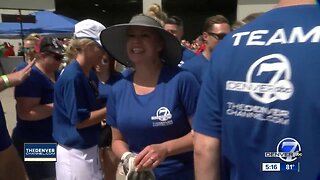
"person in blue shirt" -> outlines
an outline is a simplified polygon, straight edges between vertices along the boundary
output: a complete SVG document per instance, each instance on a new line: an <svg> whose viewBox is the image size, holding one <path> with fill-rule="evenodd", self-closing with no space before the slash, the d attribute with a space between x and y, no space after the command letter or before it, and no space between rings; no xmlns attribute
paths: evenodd
<svg viewBox="0 0 320 180"><path fill-rule="evenodd" d="M99 37L100 33L106 27L98 22L90 19L86 19L76 24L75 27L74 39L71 40L66 52L68 57L74 57L70 64L65 67L55 86L54 97L53 124L53 136L57 143L57 153L56 172L58 180L62 179L97 180L102 179L98 150L99 133L100 123L105 117L106 109L103 105L100 98L98 88L98 79L93 70L94 67L100 63L106 52L101 46Z"/></svg>
<svg viewBox="0 0 320 180"><path fill-rule="evenodd" d="M219 175L223 179L237 180L244 179L278 180L283 179L320 179L320 162L316 155L320 153L320 133L319 129L320 125L320 93L320 62L318 57L320 50L320 10L313 0L280 0L276 8L260 16L255 20L231 33L218 45L213 54L207 74L202 85L197 108L193 122L195 151L194 149L196 178L206 180L218 179Z"/></svg>
<svg viewBox="0 0 320 180"><path fill-rule="evenodd" d="M191 129L191 120L195 110L199 87L198 83L191 73L182 70L177 66L181 59L181 46L178 40L171 34L163 29L158 21L146 15L141 14L133 17L129 24L122 24L109 27L101 33L101 41L105 49L118 61L128 66L133 65L135 69L129 73L122 79L113 85L107 104L108 111L107 116L107 122L112 128L112 148L115 154L122 160L125 171L129 167L128 176L131 173L146 173L150 175L150 169L152 169L156 179L164 179L168 180L173 179L194 179L193 149ZM134 156L134 161L130 160Z"/></svg>
<svg viewBox="0 0 320 180"><path fill-rule="evenodd" d="M52 120L53 98L53 92L54 86L59 74L58 70L63 58L64 49L61 43L60 44L58 39L49 37L43 37L36 43L35 50L36 63L32 68L30 76L22 83L15 87L14 95L16 100L17 121L16 126L13 130L12 136L13 142L17 149L21 158L24 159L24 143L54 143L52 135ZM31 162L25 161L24 164L27 172L30 179L42 179L47 178L55 179L55 162Z"/></svg>
<svg viewBox="0 0 320 180"><path fill-rule="evenodd" d="M216 46L230 31L230 27L228 19L221 15L215 15L217 16L212 16L207 18L204 23L202 36L205 44L205 49L199 54L193 57L189 60L188 61L181 65L181 68L186 70L192 73L196 78L199 82L201 85L202 83L203 77L205 73L208 66L210 57L214 50Z"/></svg>
<svg viewBox="0 0 320 180"><path fill-rule="evenodd" d="M111 149L111 141L112 139L111 128L106 122L105 118L101 123L99 143L99 151L101 163L105 179L110 180L116 180L116 175L118 167L119 162L119 158L116 157ZM114 84L122 78L122 74L115 70L115 60L110 56L106 53L101 62L95 67L95 71L97 76L99 80L98 88L102 102L105 106L111 92L111 88L113 84Z"/></svg>
<svg viewBox="0 0 320 180"><path fill-rule="evenodd" d="M18 154L16 149L12 143L6 124L5 116L1 102L0 103L0 179L21 180L27 180L27 175L21 159ZM25 80L30 75L31 69L35 61L30 61L30 63L24 68L19 71L6 75L2 75L0 78L0 92L8 88L16 86Z"/></svg>
<svg viewBox="0 0 320 180"><path fill-rule="evenodd" d="M164 24L164 29L169 32L177 38L180 43L184 34L184 27L182 19L177 16L171 16L167 18ZM180 46L182 47L182 58L180 64L179 62L179 67L195 55L195 52L184 46Z"/></svg>

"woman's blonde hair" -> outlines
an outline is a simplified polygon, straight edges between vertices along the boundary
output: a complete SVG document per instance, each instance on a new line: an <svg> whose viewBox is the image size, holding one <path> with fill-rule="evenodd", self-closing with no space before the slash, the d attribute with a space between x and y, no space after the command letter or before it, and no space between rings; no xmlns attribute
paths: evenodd
<svg viewBox="0 0 320 180"><path fill-rule="evenodd" d="M80 39L76 39L74 38L70 40L69 44L66 49L66 53L65 55L67 64L69 64L72 60L76 58L77 55L85 45L86 46L96 43L92 40L87 38Z"/></svg>
<svg viewBox="0 0 320 180"><path fill-rule="evenodd" d="M163 27L167 18L167 14L164 12L159 4L154 3L154 4L151 5L146 13L146 15L147 15L154 18L155 19L160 22Z"/></svg>
<svg viewBox="0 0 320 180"><path fill-rule="evenodd" d="M29 35L23 40L26 41L31 41L35 42L36 45L36 43L40 38L41 36L35 33Z"/></svg>

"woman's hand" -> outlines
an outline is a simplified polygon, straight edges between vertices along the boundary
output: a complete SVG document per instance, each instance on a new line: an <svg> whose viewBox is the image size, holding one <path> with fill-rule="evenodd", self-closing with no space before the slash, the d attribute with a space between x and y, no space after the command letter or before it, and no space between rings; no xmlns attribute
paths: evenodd
<svg viewBox="0 0 320 180"><path fill-rule="evenodd" d="M154 144L146 147L136 156L135 161L136 170L138 171L146 169L152 169L158 166L167 156L167 149L165 145L166 144Z"/></svg>
<svg viewBox="0 0 320 180"><path fill-rule="evenodd" d="M29 62L27 66L20 70L12 73L8 75L8 76L11 86L15 86L19 84L25 80L30 74L33 64L34 66L35 60L32 60L34 61Z"/></svg>

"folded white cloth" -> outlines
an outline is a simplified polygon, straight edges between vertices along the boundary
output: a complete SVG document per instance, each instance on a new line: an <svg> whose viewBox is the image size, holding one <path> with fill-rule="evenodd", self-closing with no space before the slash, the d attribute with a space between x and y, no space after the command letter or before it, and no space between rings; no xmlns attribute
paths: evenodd
<svg viewBox="0 0 320 180"><path fill-rule="evenodd" d="M151 169L140 171L135 171L136 168L134 164L134 160L136 156L136 154L135 153L127 152L123 154L121 158L122 167L124 175L126 175L126 180L154 180L156 179L154 174L152 170Z"/></svg>

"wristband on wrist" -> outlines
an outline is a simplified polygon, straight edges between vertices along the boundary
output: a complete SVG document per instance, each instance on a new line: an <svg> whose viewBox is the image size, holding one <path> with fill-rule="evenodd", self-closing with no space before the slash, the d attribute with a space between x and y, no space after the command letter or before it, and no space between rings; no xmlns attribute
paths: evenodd
<svg viewBox="0 0 320 180"><path fill-rule="evenodd" d="M1 77L5 84L5 87L8 88L11 86L10 83L10 82L7 75L2 75Z"/></svg>
<svg viewBox="0 0 320 180"><path fill-rule="evenodd" d="M124 161L129 154L133 154L130 152L125 152L121 157L121 161Z"/></svg>

